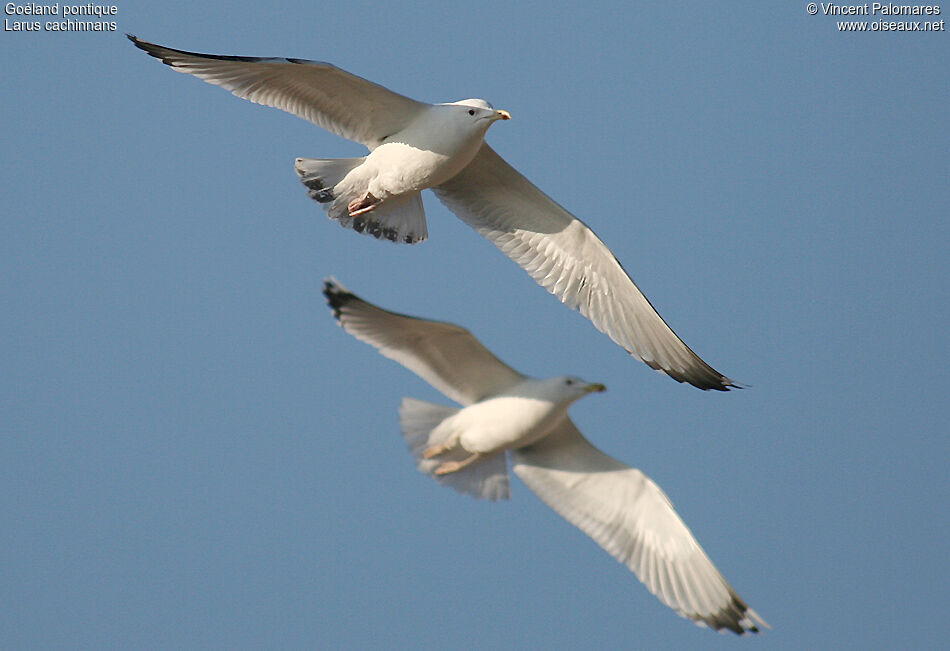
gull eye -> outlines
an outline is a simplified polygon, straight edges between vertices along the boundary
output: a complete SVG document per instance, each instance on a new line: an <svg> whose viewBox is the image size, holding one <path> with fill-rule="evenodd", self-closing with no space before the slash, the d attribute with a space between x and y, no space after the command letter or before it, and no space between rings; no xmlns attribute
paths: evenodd
<svg viewBox="0 0 950 651"><path fill-rule="evenodd" d="M475 111L474 109L470 109L469 108L468 113L470 116L474 116L475 115Z"/></svg>
<svg viewBox="0 0 950 651"><path fill-rule="evenodd" d="M569 378L565 380L565 383L568 385L572 385L574 384L574 380Z"/></svg>

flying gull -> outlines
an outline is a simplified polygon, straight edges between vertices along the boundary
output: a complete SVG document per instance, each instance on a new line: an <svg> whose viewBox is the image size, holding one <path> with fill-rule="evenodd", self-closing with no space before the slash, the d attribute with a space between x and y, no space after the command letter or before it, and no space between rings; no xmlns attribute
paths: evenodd
<svg viewBox="0 0 950 651"><path fill-rule="evenodd" d="M483 140L487 129L496 121L509 119L511 115L478 98L434 105L413 100L326 63L298 59L260 58L198 54L156 45L128 35L136 46L182 73L188 73L253 102L290 112L338 135L365 145L371 153L361 158L327 159L296 159L296 170L311 196L326 209L329 217L355 231L398 242L414 243L426 239L427 229L420 191L428 187L453 212L523 268L543 287L572 309L576 309L623 348L654 369L702 389L727 390L738 385L708 365L675 334L633 282L614 255L586 224L574 217L508 164Z"/></svg>
<svg viewBox="0 0 950 651"><path fill-rule="evenodd" d="M515 474L551 508L593 538L601 547L630 568L652 593L673 610L701 625L737 633L754 632L769 625L746 605L715 567L659 487L642 472L608 456L590 444L567 415L568 406L585 395L604 390L604 386L568 376L539 380L522 375L491 354L467 329L448 323L421 319L390 312L366 302L331 279L325 282L324 293L339 323L347 333L377 348L383 355L405 366L464 407L449 407L404 397L399 409L403 434L420 470L442 484L478 498L493 500L509 498L508 456Z"/></svg>

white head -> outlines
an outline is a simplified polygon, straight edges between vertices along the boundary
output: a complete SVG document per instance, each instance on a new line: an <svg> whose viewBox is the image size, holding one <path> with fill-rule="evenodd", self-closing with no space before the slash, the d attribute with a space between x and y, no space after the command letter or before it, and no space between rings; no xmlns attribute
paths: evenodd
<svg viewBox="0 0 950 651"><path fill-rule="evenodd" d="M442 104L439 106L451 107L458 120L464 124L473 125L477 130L486 131L490 125L499 120L507 120L512 119L508 111L495 109L487 101L480 99L467 99L455 102Z"/></svg>
<svg viewBox="0 0 950 651"><path fill-rule="evenodd" d="M537 397L561 404L570 404L589 393L606 391L606 387L599 383L590 383L575 376L561 376L537 381L536 385Z"/></svg>

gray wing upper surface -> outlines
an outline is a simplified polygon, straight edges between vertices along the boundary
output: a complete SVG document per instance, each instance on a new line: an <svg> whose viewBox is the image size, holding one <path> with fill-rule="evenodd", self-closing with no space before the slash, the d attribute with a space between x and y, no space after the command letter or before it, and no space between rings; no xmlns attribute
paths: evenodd
<svg viewBox="0 0 950 651"><path fill-rule="evenodd" d="M170 48L150 43L129 35L129 39L138 47L178 71L189 74L229 90L235 95L253 102L287 111L342 137L361 143L372 150L387 136L399 131L428 105L401 95L327 63L299 59L261 58L200 54Z"/></svg>
<svg viewBox="0 0 950 651"><path fill-rule="evenodd" d="M687 382L702 389L728 390L736 385L697 356L669 327L634 283L612 253L590 228L559 205L508 164L485 143L470 165L449 181L433 189L441 201L467 223L523 268L541 285L567 305L591 320L596 327L645 363L681 382Z"/></svg>
<svg viewBox="0 0 950 651"><path fill-rule="evenodd" d="M596 327L649 366L678 380L705 389L727 390L736 385L697 356L663 320L601 240L585 224L558 205L484 144L474 160L450 181L433 189L439 198L462 219L520 265L547 290L591 320ZM361 143L372 149L405 126L430 105L406 97L326 63L294 59L260 58L200 54L159 46L129 35L130 40L138 47L177 70L229 90L238 97L287 111L341 136Z"/></svg>
<svg viewBox="0 0 950 651"><path fill-rule="evenodd" d="M464 405L470 404L498 393L526 378L500 360L486 348L466 329L453 324L416 318L384 310L364 301L332 280L325 282L324 294L341 326L351 335L374 346L385 356L398 362L421 377L448 397Z"/></svg>
<svg viewBox="0 0 950 651"><path fill-rule="evenodd" d="M586 440L569 418L565 418L553 433L535 444L511 452L512 469L537 495L563 517L589 535L610 554L633 570L650 591L679 614L716 629L726 628L738 633L757 630L758 626L768 626L735 592L712 563L659 487L643 473L601 452Z"/></svg>

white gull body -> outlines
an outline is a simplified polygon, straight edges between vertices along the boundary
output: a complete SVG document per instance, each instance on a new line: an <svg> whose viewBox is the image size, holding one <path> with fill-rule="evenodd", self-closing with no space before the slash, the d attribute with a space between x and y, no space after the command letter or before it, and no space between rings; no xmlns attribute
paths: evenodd
<svg viewBox="0 0 950 651"><path fill-rule="evenodd" d="M328 159L297 158L295 168L310 195L326 209L329 217L355 231L398 242L417 243L428 236L420 191L428 188L460 218L528 272L531 277L570 308L577 310L628 352L658 371L702 389L727 390L738 385L699 358L667 325L608 248L589 227L551 199L506 162L483 140L488 126L510 116L481 99L434 105L414 100L326 63L295 59L261 58L197 54L153 44L130 35L133 44L177 70L229 90L236 96L294 114L336 134L365 145L370 153L362 158Z"/></svg>
<svg viewBox="0 0 950 651"><path fill-rule="evenodd" d="M641 472L601 452L588 442L567 415L568 406L578 399L605 387L568 376L539 380L522 375L497 358L463 327L447 323L420 319L386 311L357 297L333 280L328 280L323 291L340 325L353 336L376 347L380 353L413 371L463 407L447 407L404 397L399 411L403 434L420 470L441 483L478 498L494 500L509 498L508 457L515 473L551 508L593 538L604 549L629 568L664 604L700 625L741 634L769 626L735 592L709 559L661 489Z"/></svg>

